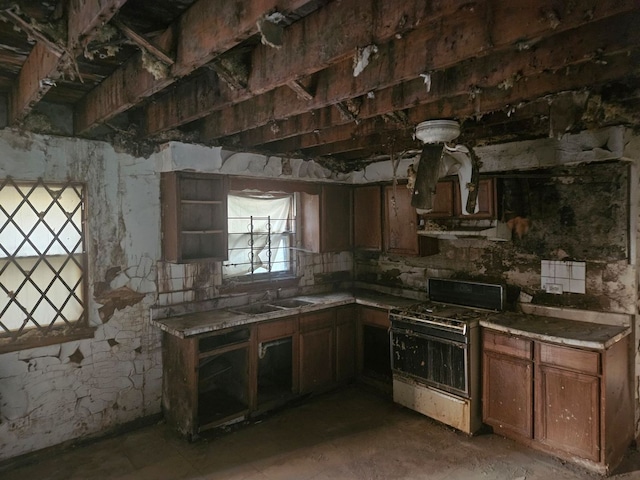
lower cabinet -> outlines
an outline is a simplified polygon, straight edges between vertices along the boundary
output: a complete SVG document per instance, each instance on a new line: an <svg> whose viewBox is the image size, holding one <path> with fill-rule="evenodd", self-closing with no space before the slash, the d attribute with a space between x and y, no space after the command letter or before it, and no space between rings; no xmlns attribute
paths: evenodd
<svg viewBox="0 0 640 480"><path fill-rule="evenodd" d="M247 415L251 408L254 393L250 380L254 374L254 365L250 357L252 338L252 332L249 327L224 330L216 333L183 339L165 333L163 339L163 409L167 423L179 432L192 439L198 432Z"/></svg>
<svg viewBox="0 0 640 480"><path fill-rule="evenodd" d="M493 427L496 432L512 438L520 437L530 439L533 435L533 419L532 410L533 402L525 399L533 400L533 375L532 342L529 340L512 337L484 330L483 339L483 390L484 394L483 409L483 421Z"/></svg>
<svg viewBox="0 0 640 480"><path fill-rule="evenodd" d="M255 326L257 346L256 374L253 380L255 387L256 394L255 398L257 403L253 406L253 411L265 411L285 403L299 393L299 365L298 361L299 353L298 318L294 316L289 318L261 323Z"/></svg>
<svg viewBox="0 0 640 480"><path fill-rule="evenodd" d="M602 350L591 350L554 344L483 329L483 421L498 433L578 463L599 473L608 473L617 465L633 437L633 426L628 420L632 415L629 369L629 336Z"/></svg>
<svg viewBox="0 0 640 480"><path fill-rule="evenodd" d="M355 348L356 340L356 309L352 305L333 309L300 315L300 393L308 393L324 390L338 383L346 382L355 377L356 352Z"/></svg>
<svg viewBox="0 0 640 480"><path fill-rule="evenodd" d="M300 392L304 394L325 389L332 384L334 376L334 342L335 312L330 310L300 315Z"/></svg>
<svg viewBox="0 0 640 480"><path fill-rule="evenodd" d="M335 346L336 350L335 359L335 381L338 383L344 383L354 378L356 373L356 325L357 311L355 306L351 305L347 306L336 308Z"/></svg>
<svg viewBox="0 0 640 480"><path fill-rule="evenodd" d="M181 339L165 332L163 336L163 410L168 425L191 440L200 432L236 420L259 414L282 405L299 395L323 391L354 378L356 373L356 332L357 310L355 306L349 305L262 322L252 325L231 328Z"/></svg>
<svg viewBox="0 0 640 480"><path fill-rule="evenodd" d="M358 321L357 342L358 358L357 370L361 379L385 390L390 390L392 383L389 328L390 324L388 310L366 306L358 306Z"/></svg>

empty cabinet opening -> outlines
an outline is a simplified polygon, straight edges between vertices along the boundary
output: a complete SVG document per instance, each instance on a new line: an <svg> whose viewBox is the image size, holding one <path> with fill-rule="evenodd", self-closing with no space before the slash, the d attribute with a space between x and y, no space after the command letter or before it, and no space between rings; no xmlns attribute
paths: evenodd
<svg viewBox="0 0 640 480"><path fill-rule="evenodd" d="M389 335L386 329L370 325L363 325L362 332L363 338L362 348L363 346L363 369L362 374L377 380L389 383L392 381L392 375L390 359L390 342Z"/></svg>
<svg viewBox="0 0 640 480"><path fill-rule="evenodd" d="M245 347L206 357L201 359L199 364L198 387L198 419L201 430L205 428L243 414L248 410L249 401L248 374L248 348Z"/></svg>
<svg viewBox="0 0 640 480"><path fill-rule="evenodd" d="M259 343L258 359L258 404L263 405L269 403L287 399L291 397L292 391L293 363L292 338L288 337L266 342Z"/></svg>

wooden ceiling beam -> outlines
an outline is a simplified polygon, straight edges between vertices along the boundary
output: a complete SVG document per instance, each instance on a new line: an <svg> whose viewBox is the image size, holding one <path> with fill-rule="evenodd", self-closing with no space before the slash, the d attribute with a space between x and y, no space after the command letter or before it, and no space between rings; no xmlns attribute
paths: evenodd
<svg viewBox="0 0 640 480"><path fill-rule="evenodd" d="M151 54L166 65L172 65L175 63L173 58L171 57L165 52L139 34L119 19L116 18L111 21L125 36L139 47L139 48L147 50Z"/></svg>
<svg viewBox="0 0 640 480"><path fill-rule="evenodd" d="M638 9L633 12L622 14L568 30L561 31L538 41L534 49L528 50L512 45L505 48L493 50L491 61L485 62L486 54L475 56L482 49L483 39L477 42L473 36L466 41L467 48L460 47L454 52L442 45L451 42L446 35L439 35L428 28L413 31L404 37L379 48L378 58L355 79L350 75L350 59L330 67L318 74L314 98L310 101L300 101L286 88L280 88L220 111L206 118L203 130L203 140L207 141L254 128L274 120L285 118L373 92L376 97L381 88L395 95L389 108L395 110L404 93L389 88L404 81L409 83L425 97L435 96L434 90L442 87L433 79L441 71L465 60L469 64L468 71L460 71L468 82L463 88L468 91L484 82L499 78L506 86L519 71L535 73L545 68L557 69L567 64L589 60L601 52L610 52L633 45L634 39L624 37L623 31L628 33L637 40L638 34L633 22L638 20ZM484 20L476 16L457 17L451 21L459 22L454 30L481 30ZM428 91L421 74L430 69L432 92ZM482 75L476 74L475 61L484 67ZM529 23L533 23L536 18L525 18ZM445 79L442 84L446 84L453 79ZM510 71L508 76L504 74L505 70ZM476 48L468 48L472 43Z"/></svg>
<svg viewBox="0 0 640 480"><path fill-rule="evenodd" d="M294 11L310 0L231 0L214 4L208 0L198 0L172 25L156 38L155 45L164 52L170 52L175 43L175 61L168 76L157 79L142 66L141 53L136 54L93 90L80 102L76 109L75 130L77 134L83 134L100 124L123 112L206 64L216 56L230 49L257 32L256 22L264 15L276 10L282 12Z"/></svg>
<svg viewBox="0 0 640 480"><path fill-rule="evenodd" d="M270 118L259 117L263 123L290 115L290 107L296 113L335 103L368 91L389 86L434 70L445 68L463 59L482 56L496 49L530 49L539 38L549 34L570 30L584 24L637 8L633 0L599 2L590 0L578 9L565 8L560 24L549 22L543 12L547 6L551 10L554 4L550 1L538 2L533 9L529 0L516 0L516 3L480 1L456 8L451 14L439 16L437 21L426 15L415 29L399 34L400 38L381 46L378 41L379 51L360 75L354 79L351 57L356 50L338 35L343 30L356 30L359 24L343 21L350 16L335 9L331 4L288 28L286 34L298 27L302 32L284 36L285 46L279 51L256 49L252 56L252 67L247 90L242 92L221 90L220 96L207 98L195 104L188 82L181 88L155 100L146 110L146 132L151 135L182 125L246 100L259 93L285 86L289 80L300 78L301 72L308 74L325 68L332 62L344 60L339 66L334 63L320 74L330 86L318 84L312 101L304 101L286 93L261 100L256 98L265 107L254 110L260 114L266 109ZM213 114L205 133L208 138L216 138L233 133L227 130L217 132L220 125L228 126L227 120L217 122ZM343 55L333 59L317 54L335 44L338 38L344 43ZM325 28L332 33L333 38L328 47L314 41L316 37L324 39L326 35ZM257 120L249 124L238 125L235 132L255 128ZM317 93L322 87L332 94L330 101ZM175 106L180 105L181 119L171 115L179 109ZM290 42L294 44L289 53L283 54ZM414 6L418 3L424 8L425 2L407 3ZM519 29L512 28L509 22L515 22ZM594 6L590 16L584 12ZM279 65L277 72L272 71L273 65ZM394 3L393 9L403 12ZM344 5L351 2L340 2L335 5ZM345 36L349 40L354 34ZM306 45L316 45L313 49Z"/></svg>
<svg viewBox="0 0 640 480"><path fill-rule="evenodd" d="M92 38L103 23L108 21L120 8L127 0L88 0L81 2L71 2L67 20L68 24L68 35L66 48L41 35L23 65L12 89L10 105L9 124L15 124L23 120L32 109L55 83L61 75L61 65L68 56L77 56L83 46ZM14 14L11 18L19 24L20 17ZM28 24L20 28L27 30L31 28Z"/></svg>
<svg viewBox="0 0 640 480"><path fill-rule="evenodd" d="M549 107L557 98L571 94L575 91L581 91L584 86L585 78L589 79L591 87L595 89L610 82L625 78L630 75L628 67L629 63L640 64L640 47L629 54L625 52L606 58L606 62L590 62L568 69L564 72L544 72L523 82L520 82L510 89L506 89L496 86L482 90L477 99L471 99L468 94L455 95L413 107L407 110L408 121L415 124L426 119L443 118L473 119L502 112L517 119L522 119L544 114L549 115ZM345 137L356 134L354 130L341 126L317 134L323 139L313 147L312 134L303 135L297 144L289 140L288 148L292 151L299 151L305 156L324 156L330 153L337 155L355 150L361 145L365 148L372 148L379 137L373 136ZM394 130L392 127L385 135L400 138L411 139L413 131L402 128ZM266 144L263 148L276 151L283 146ZM636 71L633 75L636 80L640 79L640 71ZM546 107L546 112L541 111Z"/></svg>
<svg viewBox="0 0 640 480"><path fill-rule="evenodd" d="M292 82L323 69L336 62L349 57L348 72L352 79L353 67L350 59L358 48L374 43L379 44L387 42L396 35L402 35L418 26L436 23L451 16L462 9L468 14L469 5L477 5L466 0L437 0L430 2L419 0L406 0L401 3L382 0L332 1L322 8L286 28L283 37L283 47L276 49L262 45L255 48L251 55L251 69L246 90L221 89L219 96L195 100L189 82L158 98L148 105L145 116L147 135L153 135L201 118L213 112L279 87L285 87ZM171 114L180 110L180 118ZM302 103L309 101L292 96Z"/></svg>
<svg viewBox="0 0 640 480"><path fill-rule="evenodd" d="M591 62L603 62L610 53L623 52L640 44L640 30L635 27L640 20L640 11L603 20L576 30L549 37L537 45L535 51L504 51L477 59L469 59L454 66L431 73L431 90L427 89L422 78L416 78L403 84L375 91L373 96L363 95L358 117L359 121L456 95L466 95L471 98L483 89L490 87L513 88L514 84L527 81L528 77L547 70L557 71L572 65ZM222 136L239 133L237 143L247 148L305 133L320 131L336 125L345 125L345 130L356 131L358 126L326 107L306 113L304 108L296 109L297 105L289 92L278 90L249 102L245 102L218 113L217 120L207 120L209 128L214 121L220 125L218 133ZM315 107L317 98L321 98L320 106L333 100L327 88L336 88L340 81L321 81L312 103ZM252 121L259 126L269 114L280 114L278 106L287 97L287 104L289 116L285 120L272 121L251 131ZM264 98L270 96L273 107L267 112ZM583 84L586 88L591 84L592 78L583 78ZM214 133L210 131L205 138L214 138ZM337 93L333 90L336 97L342 98L343 92Z"/></svg>

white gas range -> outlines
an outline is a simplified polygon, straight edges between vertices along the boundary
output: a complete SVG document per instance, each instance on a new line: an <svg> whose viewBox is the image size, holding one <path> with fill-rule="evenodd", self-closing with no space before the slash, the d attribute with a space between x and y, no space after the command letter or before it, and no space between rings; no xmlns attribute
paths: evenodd
<svg viewBox="0 0 640 480"><path fill-rule="evenodd" d="M428 284L430 301L417 304L405 309L394 309L390 311L391 362L393 374L393 397L395 402L412 409L469 434L475 433L482 426L480 398L480 344L478 324L479 320L504 308L505 294L503 285L430 278Z"/></svg>

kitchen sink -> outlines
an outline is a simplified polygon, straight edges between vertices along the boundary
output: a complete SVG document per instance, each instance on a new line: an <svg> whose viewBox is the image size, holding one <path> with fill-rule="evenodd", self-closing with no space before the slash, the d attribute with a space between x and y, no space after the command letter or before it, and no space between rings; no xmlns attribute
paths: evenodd
<svg viewBox="0 0 640 480"><path fill-rule="evenodd" d="M313 304L313 302L292 298L290 299L285 299L277 301L270 302L269 305L271 305L283 308L295 308Z"/></svg>
<svg viewBox="0 0 640 480"><path fill-rule="evenodd" d="M230 308L228 310L235 313L254 314L259 314L271 312L275 311L279 311L284 307L279 307L274 305L266 304L254 304L243 306L238 307Z"/></svg>

